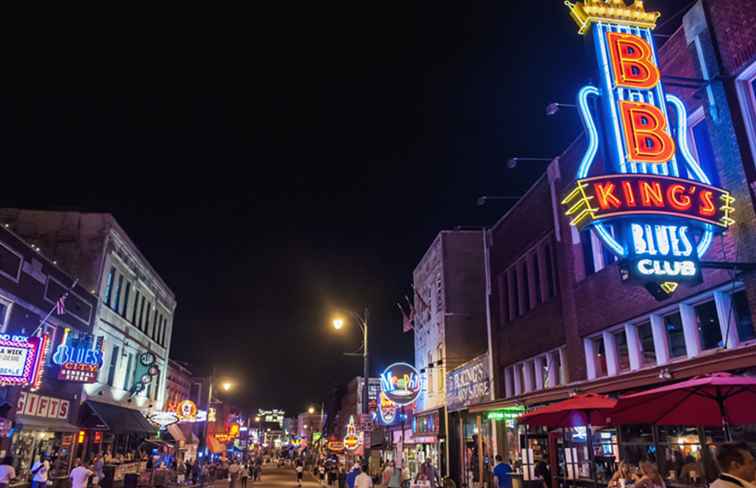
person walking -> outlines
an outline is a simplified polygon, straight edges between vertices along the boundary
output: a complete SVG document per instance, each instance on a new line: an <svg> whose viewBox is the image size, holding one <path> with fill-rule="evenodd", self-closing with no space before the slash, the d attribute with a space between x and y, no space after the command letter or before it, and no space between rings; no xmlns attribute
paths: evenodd
<svg viewBox="0 0 756 488"><path fill-rule="evenodd" d="M301 460L302 459L297 459L295 467L296 474L297 478L297 482L298 486L301 486L302 484L303 475L304 471L304 466Z"/></svg>
<svg viewBox="0 0 756 488"><path fill-rule="evenodd" d="M96 473L83 465L80 458L77 458L74 463L75 467L71 471L69 475L69 479L71 480L71 488L86 488L88 483L89 478Z"/></svg>
<svg viewBox="0 0 756 488"><path fill-rule="evenodd" d="M756 487L756 463L753 455L748 446L745 442L729 442L718 445L716 458L721 472L719 476L710 486L710 488L752 488Z"/></svg>
<svg viewBox="0 0 756 488"><path fill-rule="evenodd" d="M360 467L358 464L354 464L351 470L347 473L346 478L347 488L355 488L355 484L356 478L360 472Z"/></svg>
<svg viewBox="0 0 756 488"><path fill-rule="evenodd" d="M184 484L186 477L186 465L182 462L177 462L176 465L176 480L178 485L180 485Z"/></svg>
<svg viewBox="0 0 756 488"><path fill-rule="evenodd" d="M389 482L395 470L394 467L393 462L389 462L391 463L386 463L382 472L381 478L381 482L382 486L387 487L389 486Z"/></svg>
<svg viewBox="0 0 756 488"><path fill-rule="evenodd" d="M364 466L359 469L359 474L356 476L354 484L355 488L373 488L373 483L372 478L368 475L367 470L368 472L368 466Z"/></svg>
<svg viewBox="0 0 756 488"><path fill-rule="evenodd" d="M13 460L12 456L5 456L5 457L0 464L0 488L8 488L10 484L16 477L16 472L13 466Z"/></svg>
<svg viewBox="0 0 756 488"><path fill-rule="evenodd" d="M35 462L31 470L32 476L32 488L46 488L50 466L46 453L42 453L39 460Z"/></svg>
<svg viewBox="0 0 756 488"><path fill-rule="evenodd" d="M249 477L249 469L247 465L243 464L240 469L239 474L241 482L241 488L246 488L248 479Z"/></svg>
<svg viewBox="0 0 756 488"><path fill-rule="evenodd" d="M496 484L497 488L512 488L512 478L511 474L513 470L510 464L504 462L502 457L499 453L495 457L496 464L493 470L493 474L496 480Z"/></svg>
<svg viewBox="0 0 756 488"><path fill-rule="evenodd" d="M397 468L395 463L393 460L390 465L391 467L391 475L387 483L388 488L401 488L401 476L402 470Z"/></svg>

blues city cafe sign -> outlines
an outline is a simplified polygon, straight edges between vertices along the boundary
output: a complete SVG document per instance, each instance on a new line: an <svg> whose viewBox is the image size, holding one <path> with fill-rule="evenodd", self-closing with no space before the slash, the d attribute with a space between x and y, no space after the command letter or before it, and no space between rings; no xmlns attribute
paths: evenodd
<svg viewBox="0 0 756 488"><path fill-rule="evenodd" d="M416 369L411 365L406 363L394 363L385 369L380 378L381 390L389 400L399 406L404 406L413 403L418 397L421 391L421 381L420 376Z"/></svg>
<svg viewBox="0 0 756 488"><path fill-rule="evenodd" d="M58 379L66 381L85 383L91 383L96 382L99 371L103 364L103 354L102 350L104 338L100 336L96 338L90 335L75 335L70 328L65 328L63 337L52 357L52 362L59 367Z"/></svg>
<svg viewBox="0 0 756 488"><path fill-rule="evenodd" d="M590 35L597 57L600 86L586 86L578 93L578 108L586 133L588 147L578 167L575 186L569 189L562 203L573 226L592 229L605 246L619 259L623 280L642 283L659 299L667 298L683 282L700 282L700 260L711 246L714 235L723 232L733 223L734 199L728 191L712 184L713 174L707 174L693 156L687 142L687 111L681 99L664 91L651 32L660 16L659 12L646 12L640 0L628 5L622 0L585 0L577 3L566 2L581 34Z"/></svg>

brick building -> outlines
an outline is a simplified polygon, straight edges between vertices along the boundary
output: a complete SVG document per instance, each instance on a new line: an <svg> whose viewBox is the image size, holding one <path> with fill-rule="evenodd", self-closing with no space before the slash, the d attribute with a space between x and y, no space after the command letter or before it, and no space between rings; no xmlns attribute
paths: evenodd
<svg viewBox="0 0 756 488"><path fill-rule="evenodd" d="M168 370L166 380L165 405L165 410L174 411L180 402L187 400L191 400L198 404L198 398L192 398L192 384L195 381L187 364L171 359L169 359Z"/></svg>
<svg viewBox="0 0 756 488"><path fill-rule="evenodd" d="M619 262L603 243L592 226L579 231L564 214L561 202L573 186L588 144L587 136L577 140L549 164L546 172L488 233L491 285L489 294L495 401L470 409L481 414L516 406L535 407L566 398L578 392L594 392L614 395L718 371L753 374L756 366L756 274L745 266L719 270L717 263L752 263L756 261L756 216L753 205L756 104L754 94L756 75L756 1L700 0L681 17L681 27L656 50L666 93L676 95L686 107L688 131L684 139L697 163L712 176L712 184L729 190L736 199L734 216L737 221L722 237L716 237L701 261L706 263L699 284L682 285L667 299L658 300L641 285L624 283ZM490 442L487 453L499 452L532 467L534 461L548 457L548 436L530 438L526 453L511 422L497 421L486 427ZM655 444L665 475L674 449L670 441L654 430ZM707 455L700 432L674 438L691 442L691 452Z"/></svg>

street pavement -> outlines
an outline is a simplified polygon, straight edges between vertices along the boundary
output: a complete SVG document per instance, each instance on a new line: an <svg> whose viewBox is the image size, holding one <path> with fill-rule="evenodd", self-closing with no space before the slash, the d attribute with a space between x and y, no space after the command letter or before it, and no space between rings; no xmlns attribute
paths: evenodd
<svg viewBox="0 0 756 488"><path fill-rule="evenodd" d="M270 464L263 465L262 479L253 483L250 478L246 488L297 488L296 473L294 469L289 467L281 468L274 467ZM320 484L316 480L310 472L305 471L302 486L304 488L319 488ZM229 488L229 483L224 480L213 482L212 488ZM238 484L236 488L241 488Z"/></svg>

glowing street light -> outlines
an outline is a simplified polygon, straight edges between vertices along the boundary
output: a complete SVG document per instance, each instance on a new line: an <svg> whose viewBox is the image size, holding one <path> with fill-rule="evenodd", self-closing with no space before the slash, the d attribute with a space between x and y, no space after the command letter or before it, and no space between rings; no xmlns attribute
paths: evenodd
<svg viewBox="0 0 756 488"><path fill-rule="evenodd" d="M315 408L312 406L311 405L308 409L308 413L311 415L313 415L315 412Z"/></svg>
<svg viewBox="0 0 756 488"><path fill-rule="evenodd" d="M338 318L333 320L333 324L334 328L338 330L342 328L344 324L344 323L343 319Z"/></svg>
<svg viewBox="0 0 756 488"><path fill-rule="evenodd" d="M222 386L223 390L227 392L233 387L232 383L228 382L223 382L221 386Z"/></svg>

